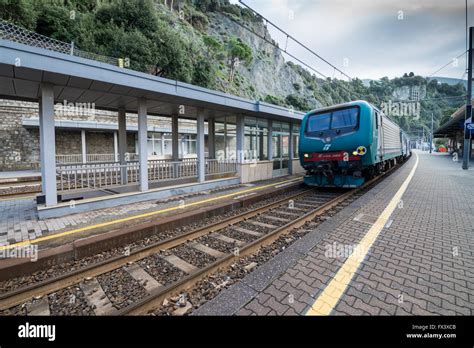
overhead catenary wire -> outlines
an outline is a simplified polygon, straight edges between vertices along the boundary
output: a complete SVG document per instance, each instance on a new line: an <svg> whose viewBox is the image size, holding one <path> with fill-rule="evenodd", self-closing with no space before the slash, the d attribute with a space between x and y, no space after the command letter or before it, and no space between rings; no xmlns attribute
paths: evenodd
<svg viewBox="0 0 474 348"><path fill-rule="evenodd" d="M279 45L274 42L270 41L265 35L261 35L254 30L248 26L240 22L231 16L224 13L223 14L230 20L253 34L279 50L307 68L327 80L321 82L321 84L336 84L336 86L344 90L348 93L350 98L356 93L348 89L344 86L339 83L343 82L336 79L332 79L311 66L286 50L282 49ZM358 96L357 99L361 99ZM337 67L336 70L341 71L337 69Z"/></svg>
<svg viewBox="0 0 474 348"><path fill-rule="evenodd" d="M432 73L428 76L428 78L432 77L434 75L445 68L446 67L452 63L454 59L457 59L461 57L466 54L468 50L465 51L454 58L452 59L448 62Z"/></svg>
<svg viewBox="0 0 474 348"><path fill-rule="evenodd" d="M352 79L352 78L341 70L331 63L314 51L285 31L263 16L255 10L246 4L241 0L238 2L261 18L268 24L269 24L276 29L298 44L312 54L345 76L350 80Z"/></svg>

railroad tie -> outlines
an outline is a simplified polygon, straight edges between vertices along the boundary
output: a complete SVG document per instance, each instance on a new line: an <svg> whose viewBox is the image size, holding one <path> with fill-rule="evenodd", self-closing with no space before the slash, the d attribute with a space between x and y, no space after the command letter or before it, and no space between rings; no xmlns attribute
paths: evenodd
<svg viewBox="0 0 474 348"><path fill-rule="evenodd" d="M193 265L174 255L171 255L164 257L164 261L165 260L170 263L177 268L188 274L189 274L198 269L197 267Z"/></svg>
<svg viewBox="0 0 474 348"><path fill-rule="evenodd" d="M296 204L303 207L311 208L315 208L314 204L305 204L298 201L294 203ZM294 209L300 209L298 208L291 208Z"/></svg>
<svg viewBox="0 0 474 348"><path fill-rule="evenodd" d="M43 296L41 299L34 303L31 303L27 304L27 311L28 315L33 316L49 316L50 314L49 301L47 296Z"/></svg>
<svg viewBox="0 0 474 348"><path fill-rule="evenodd" d="M196 242L194 243L190 243L190 246L197 250L205 253L216 258L220 258L226 255L226 254L214 249L207 246L201 243Z"/></svg>
<svg viewBox="0 0 474 348"><path fill-rule="evenodd" d="M265 215L265 219L267 219L280 222L287 222L291 221L290 219L278 217L267 215Z"/></svg>
<svg viewBox="0 0 474 348"><path fill-rule="evenodd" d="M126 271L145 288L145 290L149 293L163 285L157 281L149 274L142 268L138 265L137 264L133 264L127 267L126 266Z"/></svg>
<svg viewBox="0 0 474 348"><path fill-rule="evenodd" d="M96 278L93 279L82 283L81 282L80 286L84 293L88 302L93 308L96 315L104 315L108 314L114 310L113 304L112 304L102 288L100 284Z"/></svg>
<svg viewBox="0 0 474 348"><path fill-rule="evenodd" d="M230 228L239 232L240 232L254 236L259 237L263 235L263 234L259 232L253 231L237 226L230 226Z"/></svg>
<svg viewBox="0 0 474 348"><path fill-rule="evenodd" d="M301 215L293 212L292 212L281 210L274 210L276 211L272 211L278 214L280 214L292 216L298 217Z"/></svg>
<svg viewBox="0 0 474 348"><path fill-rule="evenodd" d="M278 226L273 225L257 221L256 221L249 220L245 222L261 227L271 229L276 229Z"/></svg>
<svg viewBox="0 0 474 348"><path fill-rule="evenodd" d="M232 238L226 236L218 233L214 233L210 235L211 237L222 241L228 243L237 245L241 245L245 244L245 242Z"/></svg>

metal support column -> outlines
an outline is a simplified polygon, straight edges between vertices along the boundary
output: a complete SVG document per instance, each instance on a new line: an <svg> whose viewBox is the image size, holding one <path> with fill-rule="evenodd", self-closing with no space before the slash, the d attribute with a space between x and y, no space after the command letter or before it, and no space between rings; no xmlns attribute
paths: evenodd
<svg viewBox="0 0 474 348"><path fill-rule="evenodd" d="M40 140L41 174L42 172L42 189L45 196L45 202L46 206L52 206L57 205L56 166L55 151L55 135L54 112L54 92L52 84L41 84L41 94L39 106Z"/></svg>
<svg viewBox="0 0 474 348"><path fill-rule="evenodd" d="M208 122L208 148L209 156L207 156L211 159L215 159L215 119L209 117Z"/></svg>
<svg viewBox="0 0 474 348"><path fill-rule="evenodd" d="M238 164L240 164L244 163L245 157L245 137L244 133L245 127L245 119L244 115L238 115L236 121L237 122L236 127L236 160Z"/></svg>
<svg viewBox="0 0 474 348"><path fill-rule="evenodd" d="M179 159L179 119L177 114L173 114L175 115L172 115L172 157L173 161L178 161Z"/></svg>
<svg viewBox="0 0 474 348"><path fill-rule="evenodd" d="M289 175L293 175L294 174L293 169L294 149L293 139L293 135L294 123L292 122L290 122L289 137L289 158L288 169Z"/></svg>
<svg viewBox="0 0 474 348"><path fill-rule="evenodd" d="M472 67L473 51L474 27L469 27L469 39L468 62L468 69L467 92L466 110L465 121L470 119L472 123ZM463 160L462 169L467 170L469 166L470 143L471 133L467 128L466 123L464 126L464 137L463 156Z"/></svg>
<svg viewBox="0 0 474 348"><path fill-rule="evenodd" d="M179 167L177 162L179 161L179 118L178 114L173 114L172 117L172 125L171 123L172 129L172 161L176 163L173 164L173 170L174 178L178 178L179 176L178 169ZM164 139L162 139L162 144L164 144ZM164 150L162 153L164 154ZM183 154L184 156L184 151Z"/></svg>
<svg viewBox="0 0 474 348"><path fill-rule="evenodd" d="M81 130L81 139L82 157L82 163L86 163L87 161L86 141L86 135L85 130Z"/></svg>
<svg viewBox="0 0 474 348"><path fill-rule="evenodd" d="M126 122L126 112L124 108L119 108L118 113L118 137L119 157L119 161L122 166L121 171L121 179L122 185L128 184L128 173L126 165L127 163L126 152L127 154L127 145Z"/></svg>
<svg viewBox="0 0 474 348"><path fill-rule="evenodd" d="M197 164L197 168L198 180L200 183L205 181L205 155L204 132L204 115L202 110L198 109L197 112L197 159L198 163Z"/></svg>
<svg viewBox="0 0 474 348"><path fill-rule="evenodd" d="M118 136L117 131L115 131L113 132L114 144L114 162L119 162L118 147Z"/></svg>
<svg viewBox="0 0 474 348"><path fill-rule="evenodd" d="M267 141L268 159L269 161L273 161L273 151L272 130L272 120L269 120L268 123L268 137Z"/></svg>
<svg viewBox="0 0 474 348"><path fill-rule="evenodd" d="M138 99L138 147L140 170L139 183L140 191L148 191L148 164L147 141L147 101L144 99Z"/></svg>

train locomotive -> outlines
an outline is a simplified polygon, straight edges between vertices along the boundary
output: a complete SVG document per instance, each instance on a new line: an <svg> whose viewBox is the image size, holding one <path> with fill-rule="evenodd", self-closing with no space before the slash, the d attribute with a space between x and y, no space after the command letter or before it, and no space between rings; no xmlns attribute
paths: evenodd
<svg viewBox="0 0 474 348"><path fill-rule="evenodd" d="M329 107L314 110L305 115L302 121L299 146L299 156L301 164L306 171L304 182L310 186L333 187L358 187L368 180L392 167L398 162L404 161L411 153L409 137L398 125L373 105L365 101L355 101Z"/></svg>

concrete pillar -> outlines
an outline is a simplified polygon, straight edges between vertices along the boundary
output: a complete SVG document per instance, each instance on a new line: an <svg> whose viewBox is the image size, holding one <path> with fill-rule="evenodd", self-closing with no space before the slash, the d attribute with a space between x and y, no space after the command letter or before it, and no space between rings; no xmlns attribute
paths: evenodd
<svg viewBox="0 0 474 348"><path fill-rule="evenodd" d="M42 183L42 189L45 196L45 202L46 206L52 206L57 205L56 167L56 162L55 155L56 151L55 146L55 135L54 112L54 92L52 84L41 84L41 94L39 106L40 136L40 153L41 161Z"/></svg>
<svg viewBox="0 0 474 348"><path fill-rule="evenodd" d="M172 130L172 157L173 161L178 161L179 159L179 121L178 114L173 114L172 117L172 122L171 126Z"/></svg>
<svg viewBox="0 0 474 348"><path fill-rule="evenodd" d="M244 149L245 147L245 137L244 133L245 127L245 119L244 115L238 115L236 121L236 151L237 157L236 155L237 163L240 163L238 164L244 163L245 157Z"/></svg>
<svg viewBox="0 0 474 348"><path fill-rule="evenodd" d="M272 120L269 120L268 123L268 137L267 142L268 156L268 160L271 161L273 160L273 156L272 141Z"/></svg>
<svg viewBox="0 0 474 348"><path fill-rule="evenodd" d="M172 122L171 126L172 130L172 160L173 162L178 162L179 160L179 118L178 114L173 114L172 117ZM178 178L179 173L178 172L179 165L178 163L174 163L173 168L174 178ZM163 139L162 144L164 144L164 137L161 139ZM164 153L164 146L163 148L163 155ZM184 155L184 150L183 152L183 157Z"/></svg>
<svg viewBox="0 0 474 348"><path fill-rule="evenodd" d="M41 139L43 139L43 126L42 128L40 123L39 131L40 135L40 161L41 163L43 161L43 157L41 154L42 153L41 148ZM44 103L40 100L43 98L40 98L38 103L39 111L39 118L41 121L41 115L43 107L42 104ZM46 194L45 181L43 180L41 180L41 192L44 196ZM44 166L42 165L40 165L41 169L41 177L44 178ZM56 164L56 155L54 159L55 161Z"/></svg>
<svg viewBox="0 0 474 348"><path fill-rule="evenodd" d="M197 145L198 175L198 182L205 182L205 155L204 132L204 115L202 111L198 109L197 113Z"/></svg>
<svg viewBox="0 0 474 348"><path fill-rule="evenodd" d="M147 101L144 99L139 99L138 102L138 148L140 168L140 174L139 181L140 191L148 191L148 165L147 142Z"/></svg>
<svg viewBox="0 0 474 348"><path fill-rule="evenodd" d="M118 113L118 139L119 157L119 161L121 165L126 165L127 163L125 156L127 152L127 146L126 123L126 112L124 108L119 108ZM128 184L128 173L126 167L122 167L121 170L122 185Z"/></svg>
<svg viewBox="0 0 474 348"><path fill-rule="evenodd" d="M211 159L215 159L215 121L213 118L209 118L211 119L208 119L208 144L209 158Z"/></svg>
<svg viewBox="0 0 474 348"><path fill-rule="evenodd" d="M113 132L114 140L114 160L115 162L119 162L118 149L118 138L117 131L115 131Z"/></svg>
<svg viewBox="0 0 474 348"><path fill-rule="evenodd" d="M294 154L293 135L293 130L294 126L293 122L290 122L289 139L289 167L288 165L289 174L292 175L294 174L293 167L293 161L294 157L293 152Z"/></svg>
<svg viewBox="0 0 474 348"><path fill-rule="evenodd" d="M86 135L85 130L81 130L81 139L82 157L82 163L86 163L87 162L87 158L86 141Z"/></svg>

